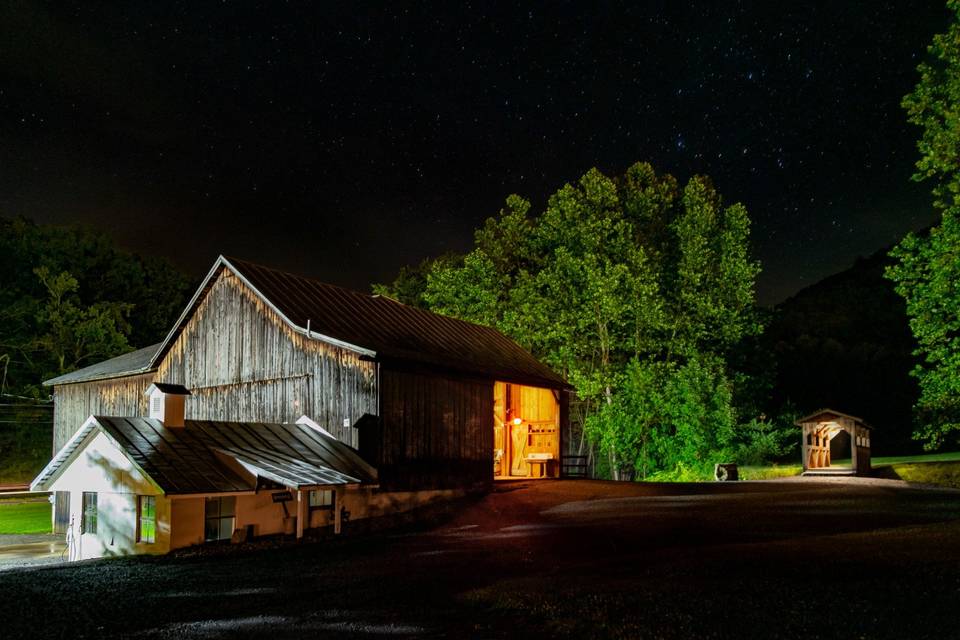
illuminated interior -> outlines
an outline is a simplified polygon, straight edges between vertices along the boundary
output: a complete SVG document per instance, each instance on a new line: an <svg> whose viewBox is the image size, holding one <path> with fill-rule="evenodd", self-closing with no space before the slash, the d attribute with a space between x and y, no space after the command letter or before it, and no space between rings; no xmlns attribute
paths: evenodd
<svg viewBox="0 0 960 640"><path fill-rule="evenodd" d="M806 469L852 468L852 441L849 433L843 426L834 421L824 421L817 424L805 434L807 449Z"/></svg>
<svg viewBox="0 0 960 640"><path fill-rule="evenodd" d="M557 393L550 389L500 382L495 382L494 387L494 475L495 479L558 477L560 460L559 421L560 415Z"/></svg>

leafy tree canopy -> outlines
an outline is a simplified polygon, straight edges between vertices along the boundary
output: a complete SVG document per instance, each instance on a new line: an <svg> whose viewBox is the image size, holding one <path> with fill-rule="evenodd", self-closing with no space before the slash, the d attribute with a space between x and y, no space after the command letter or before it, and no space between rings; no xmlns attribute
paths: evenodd
<svg viewBox="0 0 960 640"><path fill-rule="evenodd" d="M726 355L745 337L760 332L752 291L759 266L749 255L749 218L742 204L725 205L708 177L696 176L681 188L674 176L657 174L648 163L636 163L621 176L609 177L594 168L550 197L544 210L534 215L530 201L512 194L499 214L476 231L474 249L460 259L439 261L427 267L419 297L431 310L499 328L565 375L575 387L580 401L578 421L614 476L622 470L653 471L686 459L700 459L733 439L732 389Z"/></svg>
<svg viewBox="0 0 960 640"><path fill-rule="evenodd" d="M3 393L41 397L47 394L40 385L42 380L161 340L183 307L190 290L190 281L166 261L136 256L115 247L107 236L86 228L37 225L23 218L0 218L0 272L5 276L0 291L0 385Z"/></svg>
<svg viewBox="0 0 960 640"><path fill-rule="evenodd" d="M891 253L895 261L886 274L896 283L896 290L905 299L911 328L917 341L920 362L913 372L919 383L921 394L915 408L915 417L918 427L916 436L924 440L928 448L940 447L947 439L956 440L960 430L960 0L951 0L946 3L955 15L946 33L936 35L928 48L929 60L919 65L920 80L912 92L902 100L910 122L923 129L917 146L921 154L913 179L931 181L935 207L941 214L940 222L925 235L909 234Z"/></svg>

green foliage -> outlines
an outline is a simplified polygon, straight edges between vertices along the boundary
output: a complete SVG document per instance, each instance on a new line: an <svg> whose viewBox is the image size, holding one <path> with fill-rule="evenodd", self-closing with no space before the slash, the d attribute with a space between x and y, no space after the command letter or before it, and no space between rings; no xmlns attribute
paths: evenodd
<svg viewBox="0 0 960 640"><path fill-rule="evenodd" d="M422 297L432 309L443 314L461 318L468 318L480 324L491 325L495 323L499 312L498 293L501 289L503 282L492 261L485 253L475 251L466 255L459 266L434 269L427 277L427 287ZM449 291L457 291L457 296L444 295Z"/></svg>
<svg viewBox="0 0 960 640"><path fill-rule="evenodd" d="M920 397L914 409L918 425L917 437L923 439L929 449L939 448L949 437L956 443L960 432L960 220L957 209L944 211L941 225L930 230L929 237L910 234L891 254L898 262L890 267L887 274L896 284L896 289L905 299L911 328L918 344L917 354L921 360L913 371L920 385Z"/></svg>
<svg viewBox="0 0 960 640"><path fill-rule="evenodd" d="M587 418L586 427L588 435L620 470L628 468L641 478L656 476L656 472L665 472L679 478L687 472L697 474L714 463L713 456L728 449L735 439L735 414L731 403L732 389L720 362L696 356L681 364L667 361L633 360L628 365L621 384L609 403L601 405L597 412Z"/></svg>
<svg viewBox="0 0 960 640"><path fill-rule="evenodd" d="M623 471L645 475L680 464L697 465L735 440L731 379L743 378L727 368L727 354L747 336L758 334L760 327L753 300L753 284L760 267L749 256L749 219L743 205L725 206L709 179L697 175L681 191L672 175L658 175L649 164L636 163L621 177L611 178L594 169L551 195L543 212L532 216L530 203L519 196L510 196L498 217L488 219L476 233L474 249L461 260L431 265L422 298L432 310L499 328L564 375L575 386L580 403L575 418L603 458L596 461L616 478Z"/></svg>
<svg viewBox="0 0 960 640"><path fill-rule="evenodd" d="M32 502L16 502L0 501L0 534L35 534L50 533L52 524L52 506L45 498L40 501Z"/></svg>
<svg viewBox="0 0 960 640"><path fill-rule="evenodd" d="M414 266L403 266L394 280L387 284L373 284L372 289L374 294L386 296L410 306L426 309L430 306L423 297L427 287L427 276L436 264L455 263L462 260L462 256L458 256L454 254L446 254L436 258L427 258Z"/></svg>
<svg viewBox="0 0 960 640"><path fill-rule="evenodd" d="M738 427L738 442L733 451L732 459L740 465L758 466L771 461L782 460L797 449L799 443L798 430L794 423L799 414L788 410L782 413L772 420L754 418Z"/></svg>
<svg viewBox="0 0 960 640"><path fill-rule="evenodd" d="M946 33L935 35L928 49L929 59L918 66L920 80L911 93L904 97L902 104L907 113L909 122L922 128L922 132L917 144L921 157L916 163L917 171L913 176L915 180L932 180L937 209L947 209L960 204L960 123L960 0L948 0L947 5L954 15Z"/></svg>
<svg viewBox="0 0 960 640"><path fill-rule="evenodd" d="M12 403L8 397L0 404L0 484L24 484L33 479L50 459L52 441L51 437L52 403Z"/></svg>
<svg viewBox="0 0 960 640"><path fill-rule="evenodd" d="M86 307L82 306L76 293L79 287L77 280L66 271L53 276L46 267L37 267L34 272L47 289L48 297L45 303L40 307L37 318L42 333L37 339L37 345L55 359L56 370L48 372L57 375L76 369L82 363L97 359L103 359L131 350L126 338L131 329L127 318L133 305L119 302L98 302Z"/></svg>
<svg viewBox="0 0 960 640"><path fill-rule="evenodd" d="M39 385L43 379L122 353L132 346L141 347L160 341L185 304L190 290L190 282L165 261L135 256L116 248L107 236L84 228L38 225L21 218L12 219L0 218L0 273L4 274L0 297L0 392L42 398L47 392Z"/></svg>
<svg viewBox="0 0 960 640"><path fill-rule="evenodd" d="M919 382L921 394L914 410L918 426L916 436L924 441L927 448L936 449L949 438L956 442L960 433L960 4L960 3L950 0L947 4L955 15L946 33L937 35L928 49L931 59L917 67L921 77L914 91L902 100L910 122L923 128L918 147L921 153L914 179L933 182L934 205L941 213L941 222L926 235L909 234L891 253L897 262L888 269L888 275L896 284L896 291L905 298L911 328L918 343L917 355L922 359L913 372Z"/></svg>

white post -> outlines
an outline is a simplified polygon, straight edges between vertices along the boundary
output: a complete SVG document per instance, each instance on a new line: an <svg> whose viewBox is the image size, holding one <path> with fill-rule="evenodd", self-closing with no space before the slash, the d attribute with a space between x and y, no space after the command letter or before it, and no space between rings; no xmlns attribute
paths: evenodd
<svg viewBox="0 0 960 640"><path fill-rule="evenodd" d="M297 490L297 513L296 536L297 539L302 539L305 526L305 520L307 516L307 500L304 499L304 492L301 490Z"/></svg>

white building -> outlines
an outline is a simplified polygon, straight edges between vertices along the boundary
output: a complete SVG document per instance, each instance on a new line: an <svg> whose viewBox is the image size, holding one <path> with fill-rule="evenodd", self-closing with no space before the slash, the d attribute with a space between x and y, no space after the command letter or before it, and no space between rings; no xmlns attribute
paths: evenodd
<svg viewBox="0 0 960 640"><path fill-rule="evenodd" d="M305 419L293 424L248 423L184 420L184 406L189 392L181 386L156 383L149 388L151 417L90 417L31 484L32 491L68 492L70 523L68 536L70 560L145 553L154 554L211 541L236 539L287 532L302 536L305 528L331 526L339 533L342 514L355 510L358 517L378 514L377 501L370 498L376 485L378 474L351 449ZM417 497L412 495L410 506L416 506Z"/></svg>

